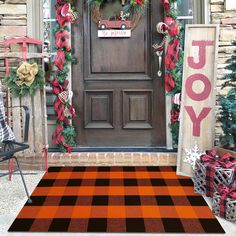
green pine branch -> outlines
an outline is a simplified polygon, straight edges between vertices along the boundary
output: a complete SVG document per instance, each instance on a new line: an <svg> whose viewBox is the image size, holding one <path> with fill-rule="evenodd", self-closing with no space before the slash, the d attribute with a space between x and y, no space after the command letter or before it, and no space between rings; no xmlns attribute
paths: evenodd
<svg viewBox="0 0 236 236"><path fill-rule="evenodd" d="M225 67L225 68L230 71L230 72L223 77L222 80L225 81L222 86L222 88L229 88L229 90L226 96L221 96L220 99L220 106L221 104L219 121L221 122L221 126L223 131L223 135L220 138L221 145L226 147L228 148L235 149L236 147L236 54L236 49L234 52L235 54L230 57L226 62L230 64ZM232 42L232 46L236 46L236 40Z"/></svg>

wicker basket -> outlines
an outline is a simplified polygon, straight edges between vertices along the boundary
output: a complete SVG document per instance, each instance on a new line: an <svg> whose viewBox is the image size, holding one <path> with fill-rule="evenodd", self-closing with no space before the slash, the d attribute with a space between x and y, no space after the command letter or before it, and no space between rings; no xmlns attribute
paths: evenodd
<svg viewBox="0 0 236 236"><path fill-rule="evenodd" d="M231 222L236 223L236 199L227 198L226 200L225 207L225 219ZM221 197L219 193L217 192L215 192L213 198L212 210L215 215L220 216L220 199Z"/></svg>
<svg viewBox="0 0 236 236"><path fill-rule="evenodd" d="M194 191L203 195L206 195L206 166L199 160L197 160L195 164L195 169L193 173ZM231 186L234 181L234 169L230 169L219 167L215 167L214 186L214 190L216 190L219 185L223 183L224 184L227 186Z"/></svg>

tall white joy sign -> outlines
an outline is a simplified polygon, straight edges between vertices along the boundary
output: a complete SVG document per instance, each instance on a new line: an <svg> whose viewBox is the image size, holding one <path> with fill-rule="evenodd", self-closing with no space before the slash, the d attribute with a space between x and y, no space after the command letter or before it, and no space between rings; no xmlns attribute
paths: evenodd
<svg viewBox="0 0 236 236"><path fill-rule="evenodd" d="M216 70L216 66L218 47L218 43L219 29L217 25L187 25L185 35L184 63L182 89L182 98L180 116L179 144L178 147L178 160L177 173L182 175L191 176L193 171L195 161L204 151L212 148L214 144L215 132L215 105L216 97L215 92Z"/></svg>

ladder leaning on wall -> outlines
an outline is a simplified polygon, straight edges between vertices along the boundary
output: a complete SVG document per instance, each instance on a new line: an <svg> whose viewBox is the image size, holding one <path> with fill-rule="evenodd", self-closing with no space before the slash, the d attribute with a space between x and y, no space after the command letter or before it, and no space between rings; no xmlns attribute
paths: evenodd
<svg viewBox="0 0 236 236"><path fill-rule="evenodd" d="M23 138L23 130L21 126L21 119L23 119L22 115L20 111L20 106L27 106L30 111L29 141L30 148L25 152L20 154L27 158L27 165L34 165L37 163L43 169L43 162L45 163L45 167L46 171L48 167L47 161L48 145L47 116L46 103L46 98L45 85L43 90L37 90L36 94L33 96L28 95L21 98L16 98L12 96L8 91L7 94L7 107L18 107L14 109L7 109L7 113L8 121L13 129L16 139L21 142ZM43 41L27 37L20 38L16 38L3 40L2 42L4 49L4 53L0 53L0 58L5 58L6 74L9 75L9 58L16 58L25 61L32 59L41 60L42 68L44 68L44 58L49 56L49 54L43 52ZM13 44L21 44L21 52L9 52L8 48ZM34 50L37 46L37 51L39 50L38 47L42 47L41 48L40 52L27 52L29 46L34 46ZM42 162L42 156L45 159Z"/></svg>

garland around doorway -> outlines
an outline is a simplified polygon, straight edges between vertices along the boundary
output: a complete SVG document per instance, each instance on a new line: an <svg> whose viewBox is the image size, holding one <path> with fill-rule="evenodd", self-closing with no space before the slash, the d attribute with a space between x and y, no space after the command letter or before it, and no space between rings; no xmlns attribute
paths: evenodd
<svg viewBox="0 0 236 236"><path fill-rule="evenodd" d="M58 145L62 151L71 152L72 146L76 145L75 139L76 135L74 126L72 124L72 120L75 116L75 110L71 104L72 92L68 90L68 86L69 82L67 78L69 71L69 63L74 61L69 41L70 37L70 31L68 27L68 23L74 23L78 17L77 13L72 0L58 0L55 6L57 25L55 30L56 46L56 56L54 63L57 69L51 82L53 93L57 96L54 105L57 117L57 122L56 129L53 135L53 140L54 144ZM170 126L174 144L178 144L179 116L181 96L182 75L183 53L182 47L183 43L182 37L183 35L183 31L177 19L177 12L174 4L179 0L162 0L166 18L166 24L168 27L169 42L167 47L165 59L165 67L166 71L165 78L165 88L169 95L173 97ZM149 0L121 0L123 6L125 5L124 10L131 13L133 25L133 29L136 25L144 12ZM104 0L89 0L92 20L97 24L101 17L100 11L100 7L104 2Z"/></svg>
<svg viewBox="0 0 236 236"><path fill-rule="evenodd" d="M169 42L167 47L165 59L165 68L166 72L165 77L165 88L168 95L172 96L172 101L171 118L169 126L171 130L173 142L173 146L177 146L178 142L179 128L179 120L181 100L182 75L183 73L183 29L180 23L177 18L178 13L176 7L176 3L177 5L179 0L162 0L166 18L165 22L168 27Z"/></svg>
<svg viewBox="0 0 236 236"><path fill-rule="evenodd" d="M53 92L56 96L54 103L54 108L56 113L57 119L56 128L53 134L53 143L59 147L61 151L66 152L72 152L72 147L76 145L75 138L76 138L76 134L74 126L72 124L72 120L75 116L75 110L71 104L71 101L73 93L68 88L69 83L68 79L69 69L69 64L75 62L70 44L70 30L68 26L76 21L78 17L77 12L74 6L73 0L58 0L55 6L56 14L56 18L57 24L55 30L56 58L55 56L54 64L57 68L55 73L51 82Z"/></svg>

